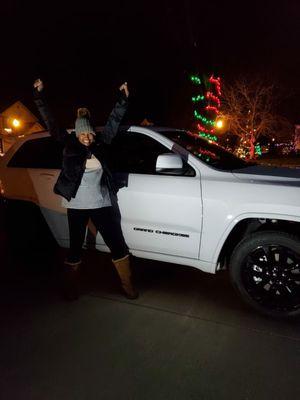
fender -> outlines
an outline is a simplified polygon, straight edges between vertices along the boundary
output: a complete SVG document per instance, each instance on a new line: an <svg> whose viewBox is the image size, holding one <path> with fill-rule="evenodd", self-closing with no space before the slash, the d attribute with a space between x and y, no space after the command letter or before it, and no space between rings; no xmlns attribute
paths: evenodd
<svg viewBox="0 0 300 400"><path fill-rule="evenodd" d="M237 224L243 220L248 219L267 219L282 220L296 222L300 222L300 216L284 214L274 213L262 213L264 214L256 213L243 213L232 218L230 223L226 229L223 233L217 245L211 262L214 264L216 264L222 249L227 238Z"/></svg>

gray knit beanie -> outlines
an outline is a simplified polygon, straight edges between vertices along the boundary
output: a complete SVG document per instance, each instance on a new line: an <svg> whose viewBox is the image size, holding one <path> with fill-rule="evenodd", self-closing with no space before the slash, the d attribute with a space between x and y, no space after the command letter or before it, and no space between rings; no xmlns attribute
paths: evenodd
<svg viewBox="0 0 300 400"><path fill-rule="evenodd" d="M94 135L95 135L95 132L91 124L90 119L90 113L88 109L86 108L79 108L77 111L77 118L75 122L75 130L76 136L80 135L82 133L90 133Z"/></svg>

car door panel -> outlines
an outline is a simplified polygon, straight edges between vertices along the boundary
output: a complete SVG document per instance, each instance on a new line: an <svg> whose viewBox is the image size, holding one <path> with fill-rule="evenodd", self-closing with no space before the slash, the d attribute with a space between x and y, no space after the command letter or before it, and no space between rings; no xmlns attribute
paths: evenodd
<svg viewBox="0 0 300 400"><path fill-rule="evenodd" d="M122 218L122 227L127 243L131 249L169 254L198 259L202 220L201 191L199 178L194 178L154 175L130 174L127 188L120 189L118 196Z"/></svg>
<svg viewBox="0 0 300 400"><path fill-rule="evenodd" d="M135 132L126 132L118 137L110 147L110 154L111 168L113 173L128 175L128 185L118 191L118 203L121 213L121 223L125 239L130 249L140 251L161 253L198 259L202 220L202 206L200 176L192 167L188 166L193 173L189 176L168 175L156 172L156 162L158 155L172 152L171 148L166 146L153 137ZM102 240L98 234L97 239L97 246L103 245Z"/></svg>

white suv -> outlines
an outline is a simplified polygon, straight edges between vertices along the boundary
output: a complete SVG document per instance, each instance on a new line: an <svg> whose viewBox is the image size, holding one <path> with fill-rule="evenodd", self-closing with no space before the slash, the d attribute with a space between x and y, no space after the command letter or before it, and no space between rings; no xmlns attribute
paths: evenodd
<svg viewBox="0 0 300 400"><path fill-rule="evenodd" d="M272 316L295 316L300 314L300 183L300 172L296 169L264 167L246 163L215 145L194 136L188 131L173 129L132 127L120 130L110 146L110 166L119 184L118 203L122 216L122 227L126 241L132 254L139 257L191 266L212 274L224 268L229 270L231 280L244 300L259 311ZM59 143L54 141L46 131L27 137L15 144L0 161L0 191L7 203L12 202L23 210L35 208L42 214L59 246L65 247L69 245L66 210L61 207L61 197L53 193L53 187L58 176L62 161L62 149ZM108 251L101 236L90 223L84 246L94 245L98 250ZM26 241L26 231L20 239ZM18 215L28 215L25 210Z"/></svg>

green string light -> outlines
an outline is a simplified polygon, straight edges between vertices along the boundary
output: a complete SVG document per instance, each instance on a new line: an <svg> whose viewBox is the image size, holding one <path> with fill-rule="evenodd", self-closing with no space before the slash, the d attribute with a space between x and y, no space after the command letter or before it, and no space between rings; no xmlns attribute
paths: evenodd
<svg viewBox="0 0 300 400"><path fill-rule="evenodd" d="M195 156L196 155L201 159L205 159L206 162L210 162L211 158L204 155L200 153L194 152Z"/></svg>
<svg viewBox="0 0 300 400"><path fill-rule="evenodd" d="M192 82L198 85L202 84L201 83L201 82L200 78L195 75L192 75L190 78Z"/></svg>
<svg viewBox="0 0 300 400"><path fill-rule="evenodd" d="M192 97L192 101L195 102L203 101L205 98L204 96L198 95L199 96Z"/></svg>
<svg viewBox="0 0 300 400"><path fill-rule="evenodd" d="M214 135L209 134L201 132L199 132L199 135L204 138L212 141L217 141L217 137Z"/></svg>
<svg viewBox="0 0 300 400"><path fill-rule="evenodd" d="M191 97L192 102L195 108L199 108L200 112L197 109L193 111L194 116L195 120L200 121L196 124L198 128L198 135L212 142L217 142L219 138L215 135L216 119L212 117L216 114L216 118L217 116L219 107L220 85L220 78L215 79L212 75L209 81L213 86L211 89L209 84L207 88L205 77L203 83L197 75L190 75L189 78L194 85L201 86L199 89L200 94ZM215 96L214 92L215 88L219 96ZM212 101L214 105L211 104Z"/></svg>
<svg viewBox="0 0 300 400"><path fill-rule="evenodd" d="M195 110L194 111L194 115L196 119L200 120L207 125L215 126L215 121L213 120L208 119L200 114Z"/></svg>
<svg viewBox="0 0 300 400"><path fill-rule="evenodd" d="M257 155L261 156L262 154L261 146L258 144L256 145L255 146L255 152Z"/></svg>

